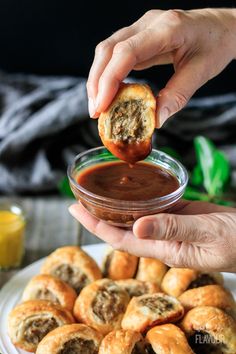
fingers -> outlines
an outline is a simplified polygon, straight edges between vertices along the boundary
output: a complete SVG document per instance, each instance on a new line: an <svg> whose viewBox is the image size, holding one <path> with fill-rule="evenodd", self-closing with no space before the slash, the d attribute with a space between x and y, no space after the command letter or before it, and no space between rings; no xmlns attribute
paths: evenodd
<svg viewBox="0 0 236 354"><path fill-rule="evenodd" d="M176 72L171 78L164 89L159 92L157 103L157 127L161 127L168 118L183 108L187 104L189 100L192 96L202 85L208 81L208 72L207 65L206 61L200 57L196 56L177 69Z"/></svg>
<svg viewBox="0 0 236 354"><path fill-rule="evenodd" d="M169 210L170 213L186 215L208 214L211 213L235 213L236 209L235 208L223 206L207 202L197 201L189 201L181 199L175 206Z"/></svg>
<svg viewBox="0 0 236 354"><path fill-rule="evenodd" d="M217 225L216 220L211 217L211 215L192 215L190 216L186 215L164 214L157 214L159 215L148 216L138 219L135 223L133 229L134 234L139 238L146 238L155 240L170 241L179 241L183 242L192 243L196 245L206 244L215 241L218 235Z"/></svg>
<svg viewBox="0 0 236 354"><path fill-rule="evenodd" d="M129 73L133 68L138 67L138 64L146 61L154 56L164 54L176 49L182 45L183 41L182 37L176 38L171 29L166 26L155 28L148 28L140 32L124 41L120 42L114 47L111 59L105 68L99 80L98 87L98 93L96 103L96 108L97 112L102 112L108 107L115 95L119 87L120 83Z"/></svg>
<svg viewBox="0 0 236 354"><path fill-rule="evenodd" d="M155 257L155 249L154 245L157 241L149 240L141 240L136 238L131 231L126 230L111 226L103 222L92 216L88 212L81 204L75 204L69 207L70 213L89 231L111 245L113 248L123 250L135 255L140 256L145 255L148 257Z"/></svg>
<svg viewBox="0 0 236 354"><path fill-rule="evenodd" d="M100 43L96 47L94 60L89 73L87 84L87 89L89 101L89 110L90 116L94 118L98 116L98 114L96 111L96 100L98 89L98 85L99 79L112 56L114 46L119 42L125 40L136 33L137 29L135 28L138 26L134 25L127 27L123 28L115 33L107 39Z"/></svg>

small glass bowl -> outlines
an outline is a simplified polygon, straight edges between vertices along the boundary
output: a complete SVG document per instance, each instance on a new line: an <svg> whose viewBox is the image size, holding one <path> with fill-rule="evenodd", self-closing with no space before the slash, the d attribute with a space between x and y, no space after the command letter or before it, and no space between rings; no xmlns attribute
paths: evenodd
<svg viewBox="0 0 236 354"><path fill-rule="evenodd" d="M184 166L178 161L163 152L153 149L151 153L144 161L161 167L161 168L166 170L176 177L179 183L179 188L173 192L164 196L143 201L127 201L104 197L93 193L79 185L77 181L79 174L85 169L103 163L108 163L120 160L103 147L97 147L83 152L76 156L72 164L68 168L68 175L71 188L75 196L92 215L112 225L124 228L131 227L135 221L142 216L154 214L166 211L174 205L182 196L188 181L188 175Z"/></svg>

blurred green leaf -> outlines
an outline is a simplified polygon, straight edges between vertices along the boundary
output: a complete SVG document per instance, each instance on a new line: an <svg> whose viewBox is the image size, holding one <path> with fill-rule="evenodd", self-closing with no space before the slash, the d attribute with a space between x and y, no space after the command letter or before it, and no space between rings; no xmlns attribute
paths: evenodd
<svg viewBox="0 0 236 354"><path fill-rule="evenodd" d="M66 197L74 198L74 196L72 192L70 187L68 178L65 175L65 177L61 179L58 185L58 188L60 192L63 196L68 196Z"/></svg>
<svg viewBox="0 0 236 354"><path fill-rule="evenodd" d="M206 193L202 193L200 192L196 189L189 186L187 186L184 194L183 198L189 200L196 200L205 201L209 201L209 197Z"/></svg>
<svg viewBox="0 0 236 354"><path fill-rule="evenodd" d="M229 162L225 156L222 152L215 148L214 144L208 139L202 136L199 136L194 139L194 143L196 154L197 160L202 172L203 178L203 185L207 192L211 196L220 196L222 193L229 179L230 175L230 167Z"/></svg>
<svg viewBox="0 0 236 354"><path fill-rule="evenodd" d="M203 176L202 172L201 167L198 163L194 168L190 176L190 184L194 186L201 186L203 182Z"/></svg>

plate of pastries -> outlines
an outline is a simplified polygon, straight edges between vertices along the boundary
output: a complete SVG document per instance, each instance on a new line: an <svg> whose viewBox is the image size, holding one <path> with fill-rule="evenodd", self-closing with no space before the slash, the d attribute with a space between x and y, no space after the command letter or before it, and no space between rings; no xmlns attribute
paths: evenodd
<svg viewBox="0 0 236 354"><path fill-rule="evenodd" d="M47 257L34 263L21 271L6 284L0 293L0 354L25 354L29 352L39 354L184 354L224 353L236 354L236 280L234 274L206 272L185 268L170 268L157 259L137 257L128 253L114 250L105 244L99 244L82 247L68 246L57 249Z"/></svg>

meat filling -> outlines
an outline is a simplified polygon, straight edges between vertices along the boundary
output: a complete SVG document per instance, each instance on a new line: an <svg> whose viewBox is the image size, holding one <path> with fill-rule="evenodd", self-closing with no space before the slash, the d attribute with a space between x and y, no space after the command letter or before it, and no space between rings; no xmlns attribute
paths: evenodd
<svg viewBox="0 0 236 354"><path fill-rule="evenodd" d="M46 289L41 289L37 291L36 297L37 299L46 300L52 301L52 302L60 304L58 303L60 303L58 299L50 290Z"/></svg>
<svg viewBox="0 0 236 354"><path fill-rule="evenodd" d="M172 310L174 306L172 303L164 298L158 297L152 297L148 298L145 298L140 300L139 302L141 306L145 306L147 307L154 312L159 315L163 315L164 312Z"/></svg>
<svg viewBox="0 0 236 354"><path fill-rule="evenodd" d="M55 268L51 275L53 275L59 278L67 283L73 288L74 288L77 293L78 295L84 286L85 287L89 282L88 278L87 277L79 268L75 267L72 268L69 264L63 264L56 268Z"/></svg>
<svg viewBox="0 0 236 354"><path fill-rule="evenodd" d="M138 285L134 286L125 286L124 288L128 293L130 297L131 298L135 296L137 297L143 295L147 294L148 292L148 290L146 286L144 285Z"/></svg>
<svg viewBox="0 0 236 354"><path fill-rule="evenodd" d="M124 305L122 302L121 298L117 289L107 287L105 288L106 287L99 289L97 295L92 304L93 311L95 315L99 317L104 323L109 323L117 318L120 314L124 313L125 309Z"/></svg>
<svg viewBox="0 0 236 354"><path fill-rule="evenodd" d="M208 285L212 285L217 284L217 283L213 277L212 277L208 274L200 274L198 278L190 283L188 289L191 289L200 287Z"/></svg>
<svg viewBox="0 0 236 354"><path fill-rule="evenodd" d="M210 335L208 333L202 332L195 332L193 336L191 336L189 340L189 344L196 354L222 354L227 348L225 344L220 342L216 340Z"/></svg>
<svg viewBox="0 0 236 354"><path fill-rule="evenodd" d="M58 327L58 325L57 321L53 318L47 318L45 319L37 319L30 321L24 333L24 337L27 342L32 343L37 345L44 337L48 333L54 329Z"/></svg>
<svg viewBox="0 0 236 354"><path fill-rule="evenodd" d="M86 340L82 338L73 338L64 344L63 347L57 354L97 354L98 352L98 348L92 340Z"/></svg>
<svg viewBox="0 0 236 354"><path fill-rule="evenodd" d="M137 141L141 140L145 135L146 126L146 118L143 117L143 113L145 109L144 104L143 106L142 100L132 99L132 100L121 102L114 107L111 113L111 126L110 137L114 140L130 142Z"/></svg>

